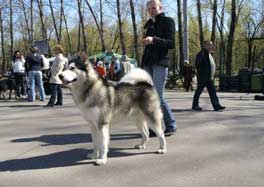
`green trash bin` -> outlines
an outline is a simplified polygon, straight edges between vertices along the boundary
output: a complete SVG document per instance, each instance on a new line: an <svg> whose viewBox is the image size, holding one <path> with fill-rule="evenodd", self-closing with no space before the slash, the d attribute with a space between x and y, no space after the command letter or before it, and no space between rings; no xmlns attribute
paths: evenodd
<svg viewBox="0 0 264 187"><path fill-rule="evenodd" d="M251 77L251 91L254 92L262 92L263 86L264 86L263 81L264 83L263 79L263 75L261 74L252 74Z"/></svg>

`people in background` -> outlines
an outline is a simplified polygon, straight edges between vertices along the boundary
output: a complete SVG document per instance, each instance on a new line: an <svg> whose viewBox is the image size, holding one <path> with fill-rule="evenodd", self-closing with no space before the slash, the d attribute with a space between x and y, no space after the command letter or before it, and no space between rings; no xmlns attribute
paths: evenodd
<svg viewBox="0 0 264 187"><path fill-rule="evenodd" d="M37 85L39 92L40 100L43 101L45 100L45 95L42 78L43 77L41 69L42 69L43 65L43 59L37 47L33 46L34 47L31 47L29 55L26 58L25 67L28 74L28 88L29 86L28 95L28 101L31 102L35 100L35 86L37 83Z"/></svg>
<svg viewBox="0 0 264 187"><path fill-rule="evenodd" d="M63 55L64 51L62 47L59 45L57 45L54 49L55 57L54 61L51 67L51 76L49 81L50 85L51 96L47 105L45 106L49 107L53 107L54 105L61 106L63 105L63 101L62 86L61 88L62 82L59 77L59 74L61 74L66 63L66 59Z"/></svg>
<svg viewBox="0 0 264 187"><path fill-rule="evenodd" d="M215 87L214 82L215 73L216 67L212 54L213 50L213 45L212 41L208 40L203 42L203 47L201 51L196 55L195 66L195 67L197 71L197 88L196 90L193 98L192 109L198 111L202 110L202 109L199 105L199 98L204 88L206 87L208 91L210 98L212 104L215 111L220 111L224 109L225 109L225 107L220 105L219 100L217 96Z"/></svg>
<svg viewBox="0 0 264 187"><path fill-rule="evenodd" d="M22 55L20 51L15 51L13 57L12 64L12 68L14 76L16 88L16 96L19 98L25 98L26 91L25 78L25 60Z"/></svg>
<svg viewBox="0 0 264 187"><path fill-rule="evenodd" d="M124 69L121 63L120 62L119 60L118 62L117 56L116 58L113 54L109 70L109 79L115 81L119 81L124 74Z"/></svg>
<svg viewBox="0 0 264 187"><path fill-rule="evenodd" d="M121 59L121 62L124 68L124 73L126 74L131 71L131 65L129 61L127 59L126 55L123 55Z"/></svg>
<svg viewBox="0 0 264 187"><path fill-rule="evenodd" d="M103 57L102 59L98 61L95 69L99 76L103 78L106 78L106 69L103 62L104 62L104 61Z"/></svg>

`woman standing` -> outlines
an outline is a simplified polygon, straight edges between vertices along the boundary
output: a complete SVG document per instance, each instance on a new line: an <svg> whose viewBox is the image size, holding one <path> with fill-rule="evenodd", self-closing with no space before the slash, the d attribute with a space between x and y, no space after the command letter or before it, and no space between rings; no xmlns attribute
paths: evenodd
<svg viewBox="0 0 264 187"><path fill-rule="evenodd" d="M173 19L166 16L162 9L162 5L160 0L147 0L147 8L148 12L151 17L147 22L144 27L145 31L145 35L143 41L145 47L141 65L151 76L153 80L154 85L160 97L161 105L165 127L165 131L164 132L165 136L169 136L173 135L176 131L176 121L170 107L164 97L164 88L168 73L169 60L168 55L168 50L175 48L175 24ZM156 135L150 130L150 136Z"/></svg>
<svg viewBox="0 0 264 187"><path fill-rule="evenodd" d="M49 107L53 107L55 105L60 105L60 107L63 103L63 99L62 90L61 86L62 82L59 77L59 74L61 74L65 65L66 61L66 59L63 55L63 48L59 45L57 45L54 49L55 55L56 53L54 61L51 67L51 77L49 81L50 85L51 92L51 96L47 105L45 106ZM57 99L57 101L55 100ZM56 104L55 102L56 101Z"/></svg>
<svg viewBox="0 0 264 187"><path fill-rule="evenodd" d="M15 52L13 56L12 66L14 75L14 77L16 84L16 96L19 98L21 98L21 94L24 98L25 96L25 61L20 51L15 51Z"/></svg>

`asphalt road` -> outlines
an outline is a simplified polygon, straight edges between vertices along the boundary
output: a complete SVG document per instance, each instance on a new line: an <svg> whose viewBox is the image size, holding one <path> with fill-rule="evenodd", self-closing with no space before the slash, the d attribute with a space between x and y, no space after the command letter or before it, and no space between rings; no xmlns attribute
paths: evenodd
<svg viewBox="0 0 264 187"><path fill-rule="evenodd" d="M20 101L0 101L0 187L76 187L89 186L93 187L142 186L167 187L171 186L188 187L264 187L264 101L253 101L253 94L233 93L218 93L221 103L228 108L222 112L214 112L210 104L207 93L203 93L199 104L205 109L201 112L190 111L193 93L170 91L166 92L166 97L172 109L177 120L178 129L176 135L167 138L168 153L163 155L155 154L159 141L155 138L151 138L146 150L137 150L132 147L140 141L140 136L136 127L132 125L132 121L123 120L121 126L114 126L111 130L111 138L108 162L105 166L95 166L93 160L88 160L86 155L92 151L92 144L89 129L86 123L80 115L78 110L74 105L69 92L65 91L65 101L62 107L47 108L43 107L47 102L38 101L31 103Z"/></svg>

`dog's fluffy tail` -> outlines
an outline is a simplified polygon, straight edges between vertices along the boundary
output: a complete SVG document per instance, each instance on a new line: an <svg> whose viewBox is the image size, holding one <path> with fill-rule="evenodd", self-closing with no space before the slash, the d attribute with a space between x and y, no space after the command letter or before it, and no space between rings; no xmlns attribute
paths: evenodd
<svg viewBox="0 0 264 187"><path fill-rule="evenodd" d="M121 79L119 82L122 83L126 83L135 84L141 82L145 82L153 86L154 85L151 77L145 70L139 68L135 68L133 69L127 74L123 77Z"/></svg>

